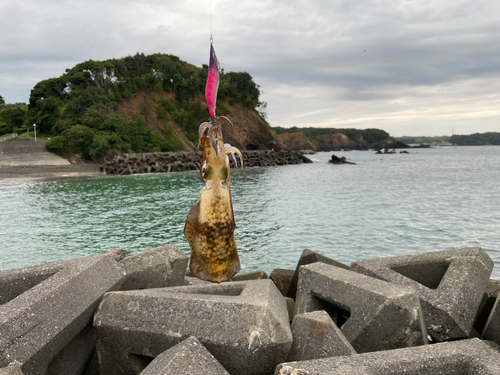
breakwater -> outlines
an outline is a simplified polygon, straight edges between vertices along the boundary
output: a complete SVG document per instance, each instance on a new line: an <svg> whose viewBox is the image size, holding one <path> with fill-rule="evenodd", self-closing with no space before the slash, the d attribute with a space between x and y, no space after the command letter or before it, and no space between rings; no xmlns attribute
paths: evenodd
<svg viewBox="0 0 500 375"><path fill-rule="evenodd" d="M358 261L349 266L310 250L304 250L294 270L274 269L269 277L262 271L236 276L230 282L214 284L194 278L187 271L188 257L174 245L167 245L126 258L124 250L115 250L104 254L0 272L0 336L0 374L19 375L111 375L209 374L280 375L305 374L311 375L346 374L436 374L449 373L493 375L500 373L500 317L498 300L500 282L489 278L494 264L487 254L479 247Z"/></svg>
<svg viewBox="0 0 500 375"><path fill-rule="evenodd" d="M182 171L199 170L202 158L202 152L155 152L153 153L141 153L135 154L129 153L116 156L110 160L106 160L101 166L101 171L107 174L126 175L130 174L145 173L178 172ZM267 166L275 166L292 164L313 163L302 153L297 151L283 150L279 151L269 150L255 150L253 151L242 151L243 161L245 167ZM235 156L239 166L240 164L239 156ZM234 168L235 165L234 161L230 158L231 163Z"/></svg>

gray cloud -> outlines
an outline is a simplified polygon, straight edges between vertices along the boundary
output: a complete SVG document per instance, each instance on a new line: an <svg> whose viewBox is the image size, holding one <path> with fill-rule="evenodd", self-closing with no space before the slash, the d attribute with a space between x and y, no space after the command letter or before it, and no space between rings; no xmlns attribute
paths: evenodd
<svg viewBox="0 0 500 375"><path fill-rule="evenodd" d="M325 126L380 127L395 135L449 133L450 124L468 131L500 131L500 3L496 1L375 1L285 0L237 2L226 0L212 0L213 17L210 22L210 1L86 1L69 2L50 0L42 2L4 0L0 7L0 93L8 102L27 101L32 87L40 80L61 75L65 69L88 59L101 60L126 56L137 53L170 53L199 66L207 62L209 34L212 29L217 53L227 71L248 71L264 91L263 97L268 103L269 122L275 126Z"/></svg>

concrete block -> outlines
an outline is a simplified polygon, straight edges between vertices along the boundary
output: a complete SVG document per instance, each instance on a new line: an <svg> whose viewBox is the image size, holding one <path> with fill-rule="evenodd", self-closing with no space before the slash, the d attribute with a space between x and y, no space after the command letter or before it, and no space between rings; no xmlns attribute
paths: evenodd
<svg viewBox="0 0 500 375"><path fill-rule="evenodd" d="M415 291L419 295L428 333L434 341L443 341L452 339L467 338L471 331L475 316L485 290L488 284L490 275L493 268L493 261L480 247L436 252L353 262L350 268L354 271L396 284L408 287Z"/></svg>
<svg viewBox="0 0 500 375"><path fill-rule="evenodd" d="M23 372L27 375L44 374L50 361L90 323L92 316L102 297L107 291L119 289L125 277L125 271L113 257L108 254L101 255L0 272L0 300L2 304L0 308L0 366L5 366L14 361L21 363Z"/></svg>
<svg viewBox="0 0 500 375"><path fill-rule="evenodd" d="M49 364L45 375L82 375L89 361L94 350L97 339L97 333L93 326L91 321L88 326L83 330L55 356Z"/></svg>
<svg viewBox="0 0 500 375"><path fill-rule="evenodd" d="M219 284L207 284L109 293L105 295L94 320L94 324L103 343L116 358L119 365L129 374L139 374L144 368L147 361L191 336L195 336L220 363L231 374L271 374L278 363L283 362L292 344L292 339L285 300L271 280L254 280Z"/></svg>
<svg viewBox="0 0 500 375"><path fill-rule="evenodd" d="M349 269L349 266L346 265L327 257L315 252L308 249L304 249L302 253L298 263L293 277L291 281L290 286L287 293L287 297L296 298L297 287L298 283L299 271L300 267L304 265L311 264L316 262L320 262L331 265L341 268L345 269Z"/></svg>
<svg viewBox="0 0 500 375"><path fill-rule="evenodd" d="M478 332L483 332L485 326L493 307L498 296L500 291L500 280L496 280L490 279L487 287L484 293L475 318L473 328L475 330Z"/></svg>
<svg viewBox="0 0 500 375"><path fill-rule="evenodd" d="M0 375L26 375L22 372L21 368L21 365L17 363L13 363L8 366L3 368L0 368Z"/></svg>
<svg viewBox="0 0 500 375"><path fill-rule="evenodd" d="M500 299L500 294L496 300L483 330L481 337L486 340L490 340L496 342L494 343L500 344L500 305L499 303Z"/></svg>
<svg viewBox="0 0 500 375"><path fill-rule="evenodd" d="M92 364L94 367L94 372L89 374L85 373L85 375L127 375L118 364L115 357L111 353L107 347L103 345L102 341L98 339L96 344L95 351L95 357L97 363ZM143 366L147 366L153 358L148 359L147 363Z"/></svg>
<svg viewBox="0 0 500 375"><path fill-rule="evenodd" d="M199 279L193 276L185 276L184 283L184 285L203 285L212 284L210 283L212 282Z"/></svg>
<svg viewBox="0 0 500 375"><path fill-rule="evenodd" d="M275 284L282 294L283 296L287 296L288 291L293 277L295 273L295 270L281 269L276 269L271 272L269 277Z"/></svg>
<svg viewBox="0 0 500 375"><path fill-rule="evenodd" d="M326 358L300 362L282 363L276 369L274 375L355 375L360 374L381 375L385 374L398 375L431 375L454 374L466 375L470 374L493 375L500 375L500 355L497 347L491 345L486 341L477 339L461 340L417 347L397 349L379 352L374 352L348 356Z"/></svg>
<svg viewBox="0 0 500 375"><path fill-rule="evenodd" d="M294 317L295 305L295 300L291 298L287 297L284 297L286 301L287 309L290 323L291 322L292 322Z"/></svg>
<svg viewBox="0 0 500 375"><path fill-rule="evenodd" d="M13 365L15 366L11 366L0 368L0 375L24 375L24 374L21 369L21 366L19 365Z"/></svg>
<svg viewBox="0 0 500 375"><path fill-rule="evenodd" d="M267 279L269 278L267 274L263 271L256 271L248 273L239 275L233 277L231 281L243 281L254 280Z"/></svg>
<svg viewBox="0 0 500 375"><path fill-rule="evenodd" d="M295 315L320 310L324 310L328 313L344 335L358 353L420 345L427 343L425 328L422 317L418 295L407 288L369 277L361 274L323 263L318 262L306 266L302 266L300 272L296 303Z"/></svg>
<svg viewBox="0 0 500 375"><path fill-rule="evenodd" d="M229 375L230 375L203 345L193 336L187 339L157 356L139 375Z"/></svg>
<svg viewBox="0 0 500 375"><path fill-rule="evenodd" d="M120 290L130 290L177 286L184 284L184 279L189 258L179 249L174 244L169 244L126 258L120 262L125 269L126 273L126 278Z"/></svg>
<svg viewBox="0 0 500 375"><path fill-rule="evenodd" d="M293 339L292 347L287 356L287 361L301 361L314 359L356 354L355 350L338 328L331 318L324 310L297 315L294 318L291 327Z"/></svg>

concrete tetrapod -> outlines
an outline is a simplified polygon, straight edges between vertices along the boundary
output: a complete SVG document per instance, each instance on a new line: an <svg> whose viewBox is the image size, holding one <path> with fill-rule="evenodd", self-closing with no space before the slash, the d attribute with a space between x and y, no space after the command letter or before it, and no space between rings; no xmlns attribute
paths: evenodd
<svg viewBox="0 0 500 375"><path fill-rule="evenodd" d="M500 298L500 294L496 300L486 323L481 336L484 339L493 341L500 345L500 303L499 305Z"/></svg>
<svg viewBox="0 0 500 375"><path fill-rule="evenodd" d="M154 357L191 336L195 336L204 346L221 364L230 374L272 374L277 364L283 362L292 344L292 338L285 299L270 279L216 284L207 284L136 291L114 292L106 294L95 316L94 323L102 342L116 358L117 362L127 374L139 374Z"/></svg>
<svg viewBox="0 0 500 375"><path fill-rule="evenodd" d="M324 310L329 314L350 343L358 353L420 345L427 343L427 338L421 312L418 295L409 289L324 263L317 262L300 268L295 314L302 314L313 311Z"/></svg>
<svg viewBox="0 0 500 375"><path fill-rule="evenodd" d="M14 362L14 364L7 366L9 367L0 368L0 375L24 375L19 364L15 364Z"/></svg>
<svg viewBox="0 0 500 375"><path fill-rule="evenodd" d="M442 341L469 337L476 313L489 281L489 277L493 268L493 261L480 247L453 250L369 260L357 261L352 263L351 270L399 285L409 287L419 295L428 334L436 341Z"/></svg>
<svg viewBox="0 0 500 375"><path fill-rule="evenodd" d="M167 350L156 357L139 375L230 375L222 366L194 336Z"/></svg>
<svg viewBox="0 0 500 375"><path fill-rule="evenodd" d="M0 272L0 289L2 293L0 297L0 366L6 366L12 362L19 362L24 375L43 374L51 360L88 325L102 297L107 291L119 289L124 279L125 271L109 253L95 256L31 267L9 270Z"/></svg>
<svg viewBox="0 0 500 375"><path fill-rule="evenodd" d="M475 339L455 341L417 347L398 349L347 356L326 358L299 362L282 363L277 367L274 375L384 375L388 374L395 375L440 375L444 374L477 375L500 375L500 356L498 346L486 341Z"/></svg>
<svg viewBox="0 0 500 375"><path fill-rule="evenodd" d="M189 259L182 251L173 244L169 244L126 258L120 262L126 271L126 278L120 290L130 290L177 286L183 285L187 266Z"/></svg>
<svg viewBox="0 0 500 375"><path fill-rule="evenodd" d="M296 299L297 288L299 275L299 271L301 266L311 264L316 262L320 262L335 266L340 268L349 269L349 266L334 260L318 253L308 249L304 249L299 259L295 272L293 276L289 287L287 291L287 297Z"/></svg>
<svg viewBox="0 0 500 375"><path fill-rule="evenodd" d="M287 356L287 361L302 361L306 360L330 357L357 354L352 346L347 340L340 330L325 311L314 311L314 312L297 315L294 318L291 326L293 339L293 344Z"/></svg>

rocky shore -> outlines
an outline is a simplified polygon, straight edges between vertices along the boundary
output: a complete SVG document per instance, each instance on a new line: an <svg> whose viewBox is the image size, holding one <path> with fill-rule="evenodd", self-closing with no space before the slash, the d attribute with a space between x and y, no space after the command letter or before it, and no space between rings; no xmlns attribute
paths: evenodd
<svg viewBox="0 0 500 375"><path fill-rule="evenodd" d="M202 152L154 152L156 153L123 154L106 161L101 166L101 171L107 174L116 174L121 175L143 173L177 172L182 171L199 170L202 157ZM256 150L254 151L242 151L243 161L245 167L286 165L293 164L312 163L312 161L306 157L301 152L285 150L278 151L270 150ZM235 156L239 166L241 164L238 156ZM231 158L232 166L236 166L234 162Z"/></svg>
<svg viewBox="0 0 500 375"><path fill-rule="evenodd" d="M212 374L252 375L405 374L500 374L500 330L499 281L489 279L494 263L480 247L352 262L349 266L309 250L304 250L295 270L276 269L268 276L262 271L236 276L230 283L212 284L193 278L187 271L188 257L173 244L128 257L120 250L94 256L24 268L0 271L0 375L154 375L177 374L203 375Z"/></svg>

